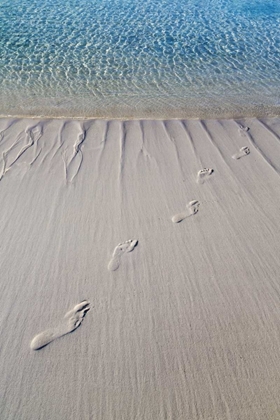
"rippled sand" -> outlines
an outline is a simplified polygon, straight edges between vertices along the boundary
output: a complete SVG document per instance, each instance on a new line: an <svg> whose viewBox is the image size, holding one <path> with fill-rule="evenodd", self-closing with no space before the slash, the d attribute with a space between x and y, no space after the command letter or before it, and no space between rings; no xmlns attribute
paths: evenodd
<svg viewBox="0 0 280 420"><path fill-rule="evenodd" d="M280 372L280 336L279 229L280 119L148 121L0 119L0 265L1 335L0 358L1 419L41 420L82 419L204 420L225 419L258 420L279 418Z"/></svg>

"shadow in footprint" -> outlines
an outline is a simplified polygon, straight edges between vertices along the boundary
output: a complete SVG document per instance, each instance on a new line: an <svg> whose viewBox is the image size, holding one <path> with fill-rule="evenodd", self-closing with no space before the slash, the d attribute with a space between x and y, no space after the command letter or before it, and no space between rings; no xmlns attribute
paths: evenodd
<svg viewBox="0 0 280 420"><path fill-rule="evenodd" d="M236 160L237 160L245 156L250 154L250 150L249 147L245 146L241 148L238 153L235 154L231 157Z"/></svg>
<svg viewBox="0 0 280 420"><path fill-rule="evenodd" d="M187 209L186 211L175 215L172 218L172 222L174 223L178 223L191 216L197 213L199 208L200 203L196 200L192 200L186 205Z"/></svg>
<svg viewBox="0 0 280 420"><path fill-rule="evenodd" d="M90 309L90 304L86 299L78 304L64 316L64 322L59 326L55 328L47 330L39 334L34 337L30 344L30 348L33 350L37 350L41 349L49 344L56 339L61 337L76 330L81 324L86 314Z"/></svg>
<svg viewBox="0 0 280 420"><path fill-rule="evenodd" d="M202 170L198 171L197 176L197 183L202 184L214 173L214 170L209 168L203 168Z"/></svg>
<svg viewBox="0 0 280 420"><path fill-rule="evenodd" d="M108 270L110 271L114 271L118 269L120 265L121 259L122 256L126 253L128 253L134 250L138 243L138 240L134 240L130 239L125 242L118 244L115 248L111 259L108 265Z"/></svg>

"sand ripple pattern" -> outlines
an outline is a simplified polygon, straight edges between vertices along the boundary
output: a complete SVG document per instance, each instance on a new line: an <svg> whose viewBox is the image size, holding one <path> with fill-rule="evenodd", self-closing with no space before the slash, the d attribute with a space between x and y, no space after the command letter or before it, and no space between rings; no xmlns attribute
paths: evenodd
<svg viewBox="0 0 280 420"><path fill-rule="evenodd" d="M178 0L161 2L157 0L140 1L132 0L124 1L75 0L68 2L53 0L24 0L11 2L1 2L0 10L1 32L0 55L0 108L2 114L112 116L168 116L184 114L207 115L233 113L243 108L248 109L279 108L280 66L280 6L278 2L250 2L219 0L208 2L183 1Z"/></svg>

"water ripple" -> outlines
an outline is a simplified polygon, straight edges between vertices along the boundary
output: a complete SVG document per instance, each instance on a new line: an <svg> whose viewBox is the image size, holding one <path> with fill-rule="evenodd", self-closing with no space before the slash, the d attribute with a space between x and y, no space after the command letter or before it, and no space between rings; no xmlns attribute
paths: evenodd
<svg viewBox="0 0 280 420"><path fill-rule="evenodd" d="M12 2L0 2L0 114L61 115L155 117L194 115L201 116L235 114L239 112L248 113L279 113L280 69L280 5L278 1L269 0L237 1L221 0L187 1L175 0L114 0L109 2L102 0L16 0Z"/></svg>

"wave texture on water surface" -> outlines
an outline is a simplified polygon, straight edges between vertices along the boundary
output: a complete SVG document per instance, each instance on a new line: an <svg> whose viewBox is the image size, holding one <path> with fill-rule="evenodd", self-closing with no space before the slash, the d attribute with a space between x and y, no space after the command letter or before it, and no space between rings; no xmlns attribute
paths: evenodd
<svg viewBox="0 0 280 420"><path fill-rule="evenodd" d="M111 1L95 0L16 0L12 2L0 1L0 115L29 115L109 117L199 117L271 114L280 114L280 3L276 0L231 1L227 0L171 0L115 0Z"/></svg>

